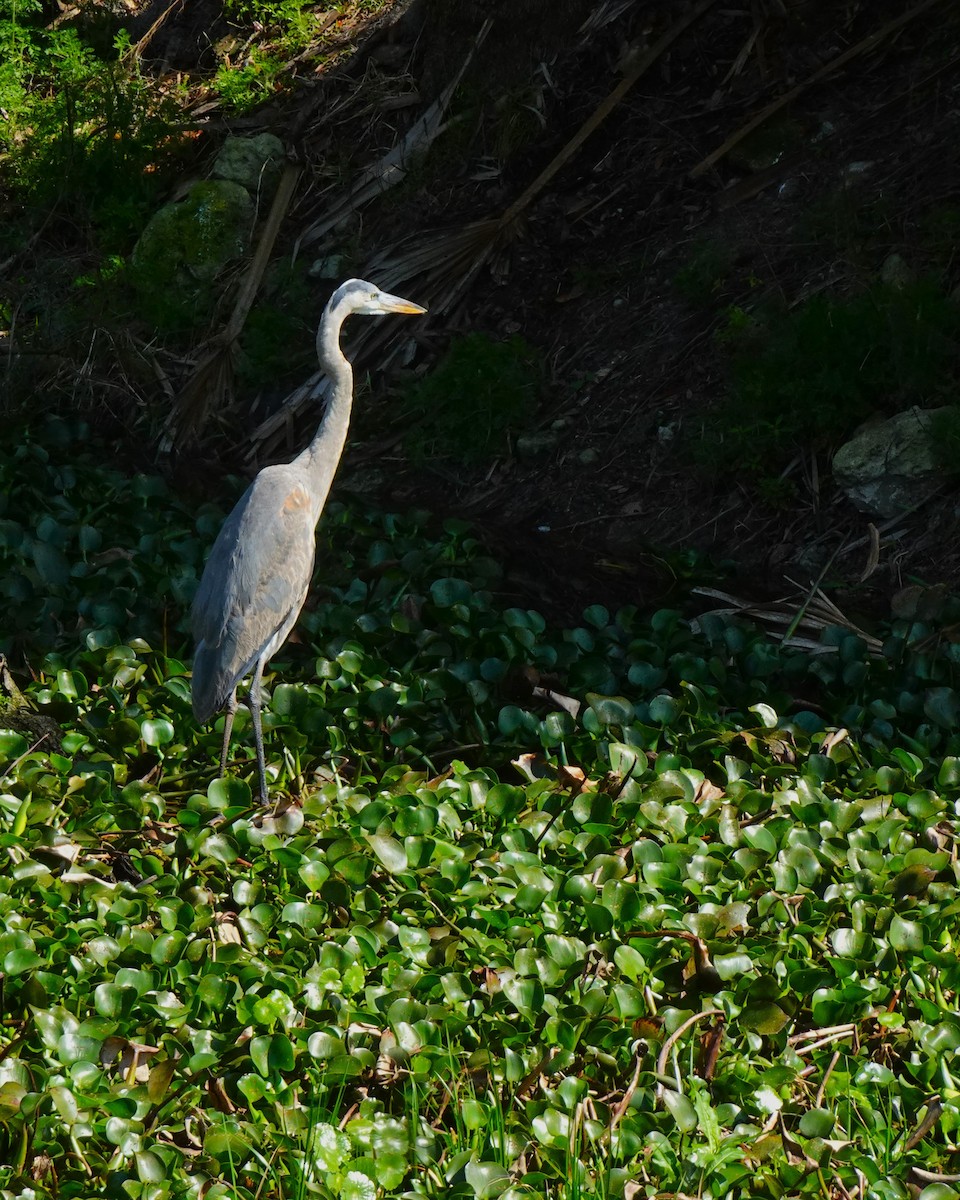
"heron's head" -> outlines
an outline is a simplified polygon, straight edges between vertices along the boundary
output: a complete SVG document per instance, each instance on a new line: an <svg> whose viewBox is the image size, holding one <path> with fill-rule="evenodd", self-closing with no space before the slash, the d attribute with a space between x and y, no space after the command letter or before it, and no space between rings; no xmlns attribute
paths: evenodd
<svg viewBox="0 0 960 1200"><path fill-rule="evenodd" d="M371 315L395 313L402 314L422 314L427 311L424 307L398 296L387 293L373 284L363 280L351 279L342 284L334 293L328 306L331 311L343 306L347 313L354 313L362 315Z"/></svg>

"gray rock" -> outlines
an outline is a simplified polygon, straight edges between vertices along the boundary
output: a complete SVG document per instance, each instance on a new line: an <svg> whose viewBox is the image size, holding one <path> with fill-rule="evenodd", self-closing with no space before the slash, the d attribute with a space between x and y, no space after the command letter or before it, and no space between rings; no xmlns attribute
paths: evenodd
<svg viewBox="0 0 960 1200"><path fill-rule="evenodd" d="M344 254L331 254L323 258L315 260L311 265L308 273L310 277L325 280L339 279L342 273L344 258Z"/></svg>
<svg viewBox="0 0 960 1200"><path fill-rule="evenodd" d="M937 465L930 433L931 420L943 408L924 410L916 406L889 419L863 428L836 452L833 461L834 480L853 503L864 512L885 517L895 516L925 499L942 480L942 472Z"/></svg>
<svg viewBox="0 0 960 1200"><path fill-rule="evenodd" d="M518 457L534 457L548 452L556 447L559 439L556 432L546 430L521 435L517 437L515 445Z"/></svg>
<svg viewBox="0 0 960 1200"><path fill-rule="evenodd" d="M578 454L578 461L583 465L590 465L599 460L599 453L594 447L587 447Z"/></svg>
<svg viewBox="0 0 960 1200"><path fill-rule="evenodd" d="M263 133L250 137L227 136L214 162L212 176L218 179L231 181L239 184L251 193L270 194L279 177L284 161L284 147L279 138L269 133Z"/></svg>
<svg viewBox="0 0 960 1200"><path fill-rule="evenodd" d="M881 267L880 274L881 281L887 285L899 289L912 282L914 278L914 273L902 256L896 253L891 253L884 261Z"/></svg>

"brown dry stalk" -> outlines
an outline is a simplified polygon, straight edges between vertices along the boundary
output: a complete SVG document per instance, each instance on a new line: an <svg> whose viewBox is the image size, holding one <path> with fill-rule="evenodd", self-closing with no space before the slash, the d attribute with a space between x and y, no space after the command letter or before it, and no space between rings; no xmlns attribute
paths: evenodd
<svg viewBox="0 0 960 1200"><path fill-rule="evenodd" d="M656 1071L659 1076L665 1076L667 1063L671 1051L676 1043L688 1029L700 1021L710 1017L717 1016L724 1018L723 1010L716 1008L709 1008L695 1014L682 1023L664 1042L656 1063ZM663 1084L658 1084L658 1093L662 1093Z"/></svg>
<svg viewBox="0 0 960 1200"><path fill-rule="evenodd" d="M688 172L689 178L694 179L699 177L771 116L790 103L805 91L859 55L867 52L890 34L901 28L942 0L923 0L919 3L831 60L789 91L769 104Z"/></svg>
<svg viewBox="0 0 960 1200"><path fill-rule="evenodd" d="M289 207L300 171L294 163L286 162L270 210L253 259L246 274L229 321L222 335L225 341L235 340L242 330L270 258L280 227Z"/></svg>
<svg viewBox="0 0 960 1200"><path fill-rule="evenodd" d="M177 8L182 6L185 0L173 0L170 4L166 7L154 21L143 36L133 45L129 49L125 57L129 59L139 59L155 35Z"/></svg>

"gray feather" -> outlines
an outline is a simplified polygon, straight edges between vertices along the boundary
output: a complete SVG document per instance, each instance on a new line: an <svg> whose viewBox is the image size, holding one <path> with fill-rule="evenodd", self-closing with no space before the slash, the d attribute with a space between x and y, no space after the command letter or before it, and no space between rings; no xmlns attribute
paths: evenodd
<svg viewBox="0 0 960 1200"><path fill-rule="evenodd" d="M194 712L203 721L224 705L238 682L250 669L282 628L289 632L304 602L313 568L315 549L315 531L311 506L288 505L289 497L304 489L303 473L291 463L263 469L228 516L210 554L193 604L192 621L197 647L193 677Z"/></svg>

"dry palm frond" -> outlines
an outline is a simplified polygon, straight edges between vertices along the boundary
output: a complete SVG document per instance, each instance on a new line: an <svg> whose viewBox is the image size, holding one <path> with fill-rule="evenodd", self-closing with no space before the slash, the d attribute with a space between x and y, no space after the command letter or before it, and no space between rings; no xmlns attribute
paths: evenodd
<svg viewBox="0 0 960 1200"><path fill-rule="evenodd" d="M227 325L201 348L201 358L192 375L178 395L166 423L162 448L168 450L195 437L205 424L208 415L229 405L233 394L233 357L237 340L243 328L263 276L279 230L292 198L299 171L295 165L286 163L264 228Z"/></svg>
<svg viewBox="0 0 960 1200"><path fill-rule="evenodd" d="M755 619L767 626L769 634L786 646L821 654L838 652L838 646L824 644L819 637L827 628L836 627L844 628L864 641L870 654L876 657L882 654L882 642L857 626L817 587L804 600L785 599L762 604L756 604L714 588L695 588L693 593L721 601L723 607L710 610L701 616L739 616ZM695 631L699 629L699 619L690 622Z"/></svg>
<svg viewBox="0 0 960 1200"><path fill-rule="evenodd" d="M537 177L501 215L455 229L414 235L375 256L365 264L363 272L387 289L410 289L434 314L449 311L487 260L519 233L524 213L563 166L616 107L632 87L682 33L711 7L715 0L702 0L673 24L654 44L632 61L621 80ZM277 448L284 431L307 404L326 397L326 383L318 373L287 397L280 409L265 421L251 434L248 461L270 456ZM375 328L363 331L354 344L354 361L360 364L384 335ZM395 350L381 365L388 365L399 351ZM326 229L336 221L327 221Z"/></svg>
<svg viewBox="0 0 960 1200"><path fill-rule="evenodd" d="M493 21L489 19L482 26L458 71L433 103L411 127L403 138L385 155L364 169L341 195L331 200L323 217L307 228L301 235L294 248L294 258L302 247L316 241L368 201L386 191L404 179L410 162L415 158L423 155L435 139L446 127L444 120L447 109L464 73L492 27Z"/></svg>
<svg viewBox="0 0 960 1200"><path fill-rule="evenodd" d="M615 20L633 4L634 0L603 0L585 20L578 30L579 35L584 36L584 40Z"/></svg>

